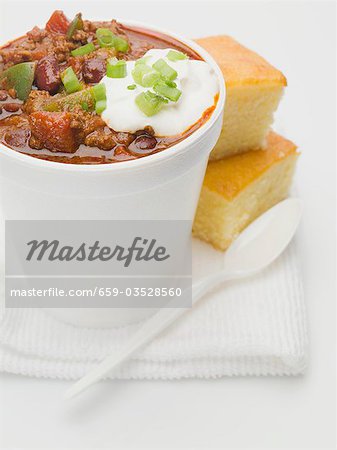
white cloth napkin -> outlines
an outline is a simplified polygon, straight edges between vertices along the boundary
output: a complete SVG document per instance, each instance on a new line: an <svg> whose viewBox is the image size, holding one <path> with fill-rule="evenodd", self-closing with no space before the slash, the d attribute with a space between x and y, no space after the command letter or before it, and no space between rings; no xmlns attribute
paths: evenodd
<svg viewBox="0 0 337 450"><path fill-rule="evenodd" d="M199 303L175 324L117 371L112 374L110 378L137 379L213 378L222 376L265 375L297 375L304 372L307 361L307 334L304 301L295 247L291 245L285 254L269 268L259 275L249 279L229 283ZM31 376L65 379L78 379L106 356L112 353L134 333L139 324L113 329L87 329L77 328L60 322L44 311L36 309L13 309L5 312L0 324L0 371ZM194 241L194 278L221 269L222 254L198 241ZM3 284L1 294L3 299Z"/></svg>

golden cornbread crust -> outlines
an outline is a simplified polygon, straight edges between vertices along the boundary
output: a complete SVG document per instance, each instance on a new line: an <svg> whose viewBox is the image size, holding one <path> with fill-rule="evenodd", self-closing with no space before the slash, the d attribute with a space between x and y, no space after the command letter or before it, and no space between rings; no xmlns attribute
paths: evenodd
<svg viewBox="0 0 337 450"><path fill-rule="evenodd" d="M283 86L287 86L287 81L284 75L270 64L263 58L256 53L246 48L229 36L223 35L197 39L196 42L211 54L218 64L223 73L226 82L226 86L235 86L249 84L274 84Z"/></svg>
<svg viewBox="0 0 337 450"><path fill-rule="evenodd" d="M210 160L216 160L253 150L259 150L265 146L265 140L273 121L273 115L276 110L281 99L287 82L283 74L256 53L246 48L230 37L225 35L200 38L196 42L208 51L215 59L223 73L226 84L226 99L222 131L218 141L211 153Z"/></svg>
<svg viewBox="0 0 337 450"><path fill-rule="evenodd" d="M295 144L288 140L274 133L269 133L267 140L267 147L263 150L259 150L213 162L209 162L204 181L193 226L193 235L211 244L217 249L225 250L246 226L274 205L287 197L292 181L298 155Z"/></svg>
<svg viewBox="0 0 337 450"><path fill-rule="evenodd" d="M229 200L233 199L237 195L248 185L277 162L296 152L297 147L294 143L280 136L273 132L270 132L266 141L266 148L262 150L258 150L240 154L221 160L209 162L205 177L203 186L214 192L219 194Z"/></svg>

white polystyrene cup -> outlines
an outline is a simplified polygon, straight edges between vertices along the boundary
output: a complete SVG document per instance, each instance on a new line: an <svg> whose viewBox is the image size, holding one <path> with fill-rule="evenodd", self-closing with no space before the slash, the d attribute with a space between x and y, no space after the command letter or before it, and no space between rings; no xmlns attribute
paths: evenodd
<svg viewBox="0 0 337 450"><path fill-rule="evenodd" d="M1 184L0 197L3 219L29 220L189 220L192 224L209 155L220 135L225 98L225 86L221 71L208 53L194 42L171 33L164 33L185 44L198 53L214 69L219 81L219 98L215 109L209 120L187 138L166 150L140 159L104 165L80 165L66 164L42 160L15 151L0 144L0 180ZM143 319L153 312L153 309L127 308L59 308L45 310L66 322L77 326L94 327L122 326ZM140 23L127 22L128 25L163 33L163 31ZM191 235L186 231L185 239L187 243Z"/></svg>

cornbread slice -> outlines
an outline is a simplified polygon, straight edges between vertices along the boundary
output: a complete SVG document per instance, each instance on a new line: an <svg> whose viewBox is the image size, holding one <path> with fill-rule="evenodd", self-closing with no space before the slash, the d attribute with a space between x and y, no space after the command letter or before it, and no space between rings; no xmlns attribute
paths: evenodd
<svg viewBox="0 0 337 450"><path fill-rule="evenodd" d="M194 235L220 249L225 250L242 230L252 221L275 204L287 197L291 183L298 155L295 144L271 131L267 138L267 144L266 149L248 152L217 161L209 161L200 197L193 228Z"/></svg>
<svg viewBox="0 0 337 450"><path fill-rule="evenodd" d="M210 53L216 61L223 73L226 84L226 98L223 127L221 135L209 158L213 160L250 150L263 148L265 144L265 139L273 120L273 113L277 108L287 82L283 74L257 54L241 45L229 36L222 35L198 39L196 42Z"/></svg>

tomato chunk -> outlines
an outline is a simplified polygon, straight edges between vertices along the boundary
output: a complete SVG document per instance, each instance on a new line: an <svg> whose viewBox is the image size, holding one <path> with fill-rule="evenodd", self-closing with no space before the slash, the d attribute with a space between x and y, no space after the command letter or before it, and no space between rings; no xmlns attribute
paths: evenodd
<svg viewBox="0 0 337 450"><path fill-rule="evenodd" d="M31 126L32 134L39 142L41 146L51 151L56 152L74 153L78 147L74 131L71 127L71 121L72 115L68 112L53 112L37 111L29 115Z"/></svg>
<svg viewBox="0 0 337 450"><path fill-rule="evenodd" d="M54 32L60 34L66 34L69 26L69 21L65 15L62 10L58 10L54 11L47 23L45 29L50 32Z"/></svg>

